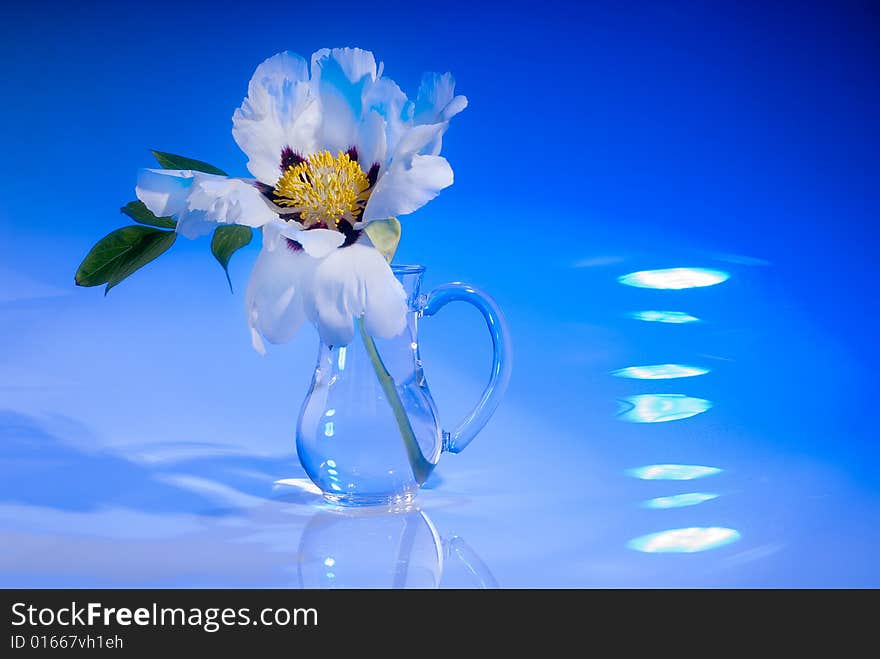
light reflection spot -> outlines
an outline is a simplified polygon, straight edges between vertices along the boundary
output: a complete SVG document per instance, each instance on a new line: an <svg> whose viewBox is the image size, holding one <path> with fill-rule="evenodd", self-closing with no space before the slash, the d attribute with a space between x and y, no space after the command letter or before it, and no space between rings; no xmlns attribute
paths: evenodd
<svg viewBox="0 0 880 659"><path fill-rule="evenodd" d="M655 365L633 366L612 371L613 376L634 379L672 379L698 376L708 373L709 369L698 367L679 364L659 364Z"/></svg>
<svg viewBox="0 0 880 659"><path fill-rule="evenodd" d="M678 311L645 310L643 311L636 311L629 314L631 318L648 322L656 322L674 324L682 324L686 323L699 322L699 318L684 312Z"/></svg>
<svg viewBox="0 0 880 659"><path fill-rule="evenodd" d="M714 493L694 492L654 498L643 502L641 506L651 509L670 509L697 505L716 498L720 495Z"/></svg>
<svg viewBox="0 0 880 659"><path fill-rule="evenodd" d="M339 370L341 371L345 370L347 347L340 347L338 353L337 365Z"/></svg>
<svg viewBox="0 0 880 659"><path fill-rule="evenodd" d="M626 545L631 549L647 553L692 553L717 548L737 541L740 537L740 533L734 529L719 527L691 527L667 530L642 536L629 541Z"/></svg>
<svg viewBox="0 0 880 659"><path fill-rule="evenodd" d="M719 270L703 268L680 268L663 269L639 271L627 274L618 278L618 282L625 285L642 288L676 290L711 286L719 284L730 278L729 273Z"/></svg>
<svg viewBox="0 0 880 659"><path fill-rule="evenodd" d="M274 484L277 486L281 486L292 487L311 494L321 494L321 489L306 478L291 478L289 479L282 479L276 480Z"/></svg>
<svg viewBox="0 0 880 659"><path fill-rule="evenodd" d="M628 470L628 474L636 478L647 480L690 480L714 475L723 472L721 468L711 466L678 464L657 464L639 467Z"/></svg>
<svg viewBox="0 0 880 659"><path fill-rule="evenodd" d="M618 415L621 420L636 423L652 423L667 422L691 417L709 410L712 406L711 401L679 394L640 394L626 397L621 399L622 407Z"/></svg>

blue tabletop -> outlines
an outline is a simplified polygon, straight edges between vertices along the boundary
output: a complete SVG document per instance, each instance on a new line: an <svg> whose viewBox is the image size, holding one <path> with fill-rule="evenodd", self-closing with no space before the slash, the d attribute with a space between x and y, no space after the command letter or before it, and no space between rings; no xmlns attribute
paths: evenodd
<svg viewBox="0 0 880 659"><path fill-rule="evenodd" d="M517 348L515 377L509 395L482 435L461 455L446 455L412 508L401 511L337 509L325 504L296 461L293 440L299 405L308 385L317 340L312 331L263 358L249 350L237 298L217 296L209 277L178 294L174 281L135 282L107 298L17 278L18 296L0 305L7 348L3 364L2 463L2 583L7 586L424 586L875 586L880 575L872 548L878 539L876 477L868 449L839 429L854 382L843 364L823 362L836 347L775 295L771 265L695 254L682 262L727 268L728 281L693 290L639 289L623 285L617 276L639 270L623 258L568 270L587 312L550 327L509 313ZM477 320L462 312L423 322L424 364L443 416L451 421L476 400L488 367L488 345ZM687 309L691 322L659 313ZM136 288L163 287L155 300Z"/></svg>

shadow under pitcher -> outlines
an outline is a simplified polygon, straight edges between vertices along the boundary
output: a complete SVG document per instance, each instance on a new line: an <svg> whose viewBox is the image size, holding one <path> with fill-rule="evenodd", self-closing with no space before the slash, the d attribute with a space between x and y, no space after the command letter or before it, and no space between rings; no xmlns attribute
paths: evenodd
<svg viewBox="0 0 880 659"><path fill-rule="evenodd" d="M420 294L423 266L391 266L408 295L407 326L401 334L389 340L372 339L359 321L354 340L346 346L330 346L320 342L316 371L301 410L297 430L297 452L304 469L330 503L345 505L395 505L412 501L419 487L426 481L443 452L457 453L464 449L489 420L508 385L512 364L508 331L503 315L494 300L474 287L458 282L441 285L426 295ZM486 323L493 345L492 367L489 381L477 405L452 432L442 430L419 355L418 324L421 318L434 315L451 301L465 301L479 309Z"/></svg>

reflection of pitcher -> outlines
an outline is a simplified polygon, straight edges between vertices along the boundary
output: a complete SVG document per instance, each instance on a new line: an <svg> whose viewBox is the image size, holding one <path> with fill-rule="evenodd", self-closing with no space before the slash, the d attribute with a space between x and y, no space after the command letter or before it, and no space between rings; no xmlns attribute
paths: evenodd
<svg viewBox="0 0 880 659"><path fill-rule="evenodd" d="M496 588L497 584L490 571L460 537L442 540L425 512L414 509L396 512L375 508L366 508L355 510L324 510L315 514L304 529L299 548L298 567L300 588L439 588L445 572L453 565L463 567L468 574L468 585L484 588Z"/></svg>
<svg viewBox="0 0 880 659"><path fill-rule="evenodd" d="M300 416L297 434L297 453L310 479L322 490L326 499L336 504L381 504L409 502L438 461L443 451L458 453L474 438L495 410L510 378L511 359L504 318L493 301L472 287L459 283L442 285L426 296L419 294L424 267L419 266L393 266L409 298L407 326L401 335L389 340L373 340L360 324L353 341L347 346L320 345L317 368ZM433 315L450 301L466 301L479 308L488 326L494 346L493 363L490 379L481 399L469 416L452 432L444 432L439 425L437 411L428 388L419 351L417 324L420 317Z"/></svg>

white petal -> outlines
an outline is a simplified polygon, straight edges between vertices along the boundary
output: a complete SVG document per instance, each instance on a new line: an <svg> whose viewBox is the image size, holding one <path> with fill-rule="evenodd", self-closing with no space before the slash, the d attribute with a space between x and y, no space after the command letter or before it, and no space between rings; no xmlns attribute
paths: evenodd
<svg viewBox="0 0 880 659"><path fill-rule="evenodd" d="M288 52L283 52L268 59L257 68L249 84L247 97L233 116L233 137L249 159L248 168L257 179L269 185L274 185L280 174L281 150L287 146L304 155L315 152L318 146L318 133L321 121L320 106L309 82L308 65L301 56Z"/></svg>
<svg viewBox="0 0 880 659"><path fill-rule="evenodd" d="M190 211L186 210L177 216L177 224L176 229L177 233L191 240L210 234L216 227L217 223L207 219L207 214L203 211L194 210Z"/></svg>
<svg viewBox="0 0 880 659"><path fill-rule="evenodd" d="M356 145L360 120L360 107L353 108L351 98L345 95L338 89L331 87L322 87L320 97L322 120L318 141L318 150L326 150L335 155L340 151L345 151Z"/></svg>
<svg viewBox="0 0 880 659"><path fill-rule="evenodd" d="M306 318L305 296L316 261L301 250L293 250L285 246L274 249L262 249L252 270L246 295L246 309L255 349L264 352L260 335L272 343L283 343L292 339Z"/></svg>
<svg viewBox="0 0 880 659"><path fill-rule="evenodd" d="M143 202L153 214L160 217L176 215L185 210L185 203L190 191L194 174L192 170L141 169L138 174L136 189L136 194L139 200Z"/></svg>
<svg viewBox="0 0 880 659"><path fill-rule="evenodd" d="M274 248L275 245L280 243L280 238L289 238L293 240L299 241L300 234L303 232L302 226L296 221L286 221L275 215L272 221L263 226L263 243L264 247Z"/></svg>
<svg viewBox="0 0 880 659"><path fill-rule="evenodd" d="M334 84L341 82L335 79L337 72L342 74L349 83L357 83L366 77L371 82L377 78L377 68L374 56L372 52L358 48L340 48L317 50L312 56L312 78L317 80L333 78Z"/></svg>
<svg viewBox="0 0 880 659"><path fill-rule="evenodd" d="M348 247L336 250L320 261L314 271L311 290L312 303L306 306L309 314L316 325L323 341L332 346L349 344L353 338L356 319L363 316L366 328L371 335L381 338L389 338L400 333L405 328L407 307L405 292L381 254L371 246L357 243Z"/></svg>
<svg viewBox="0 0 880 659"><path fill-rule="evenodd" d="M467 97L454 95L455 81L451 73L440 74L434 73L424 73L422 79L415 106L414 117L415 124L430 124L448 121L467 106Z"/></svg>
<svg viewBox="0 0 880 659"><path fill-rule="evenodd" d="M434 147L448 128L448 123L437 123L425 125L416 125L410 128L403 134L392 155L392 164L396 161L404 161L410 156L415 154L428 155L438 155L439 151Z"/></svg>
<svg viewBox="0 0 880 659"><path fill-rule="evenodd" d="M311 302L307 307L310 319L314 322L323 341L330 346L346 345L351 342L354 334L354 319L364 307L364 296L354 271L354 262L345 260L342 254L343 250L338 250L319 262L315 270L310 293Z"/></svg>
<svg viewBox="0 0 880 659"><path fill-rule="evenodd" d="M384 257L375 248L354 244L351 248L358 248L360 263L359 273L366 285L366 305L364 311L364 321L367 332L373 337L382 338L389 338L399 335L406 327L406 316L408 309L406 292L393 273Z"/></svg>
<svg viewBox="0 0 880 659"><path fill-rule="evenodd" d="M295 240L299 231L292 222L290 226L279 218L275 218L271 223L267 223L262 229L262 248L272 250L287 244L283 239L288 237Z"/></svg>
<svg viewBox="0 0 880 659"><path fill-rule="evenodd" d="M462 95L459 95L454 97L444 109L439 117L440 121L448 122L453 117L468 107L468 98Z"/></svg>
<svg viewBox="0 0 880 659"><path fill-rule="evenodd" d="M330 50L326 49L317 51L312 57L312 86L320 98L322 121L318 148L329 150L333 155L340 150L346 150L352 146L359 146L359 129L364 111L364 100L376 77L376 64L372 53L359 49L346 48Z"/></svg>
<svg viewBox="0 0 880 659"><path fill-rule="evenodd" d="M323 258L341 246L345 239L345 235L338 231L318 228L300 232L294 239L298 241L309 255L315 258Z"/></svg>
<svg viewBox="0 0 880 659"><path fill-rule="evenodd" d="M136 193L139 199L157 216L174 216L177 220L177 232L189 238L195 238L208 233L218 224L241 224L254 227L261 226L277 217L252 182L189 170L174 170L144 169L139 173Z"/></svg>
<svg viewBox="0 0 880 659"><path fill-rule="evenodd" d="M380 168L386 166L387 140L386 129L386 121L374 110L370 110L361 122L355 144L357 148L359 157L359 164L366 173L374 163L379 163Z"/></svg>
<svg viewBox="0 0 880 659"><path fill-rule="evenodd" d="M416 210L435 197L443 189L453 184L453 172L447 161L434 153L434 147L449 124L442 123L415 126L406 132L401 139L386 171L380 174L361 219L364 223L407 214Z"/></svg>
<svg viewBox="0 0 880 659"><path fill-rule="evenodd" d="M405 215L413 212L436 197L440 191L453 184L453 172L447 160L440 156L429 156L415 155L408 166L394 167L383 177L379 180L364 212L363 222L368 223L372 221Z"/></svg>
<svg viewBox="0 0 880 659"><path fill-rule="evenodd" d="M282 220L276 216L273 221L264 226L263 245L268 249L275 249L277 245L285 244L279 238L288 238L297 242L302 246L307 254L314 258L322 258L342 245L345 240L345 235L335 230L323 229L316 229L304 230L298 222Z"/></svg>
<svg viewBox="0 0 880 659"><path fill-rule="evenodd" d="M370 160L366 158L362 159L362 164L366 170L374 162L379 162L383 167L386 165L385 156L389 156L394 152L401 137L412 124L413 104L395 82L387 78L378 78L368 91L364 99L365 111L377 113L384 120L386 149L381 158Z"/></svg>
<svg viewBox="0 0 880 659"><path fill-rule="evenodd" d="M277 214L272 210L259 190L250 182L239 179L226 179L208 178L203 174L196 174L187 203L187 209L191 211L204 211L205 217L208 221L224 224L238 224L254 227L259 227L277 218Z"/></svg>

